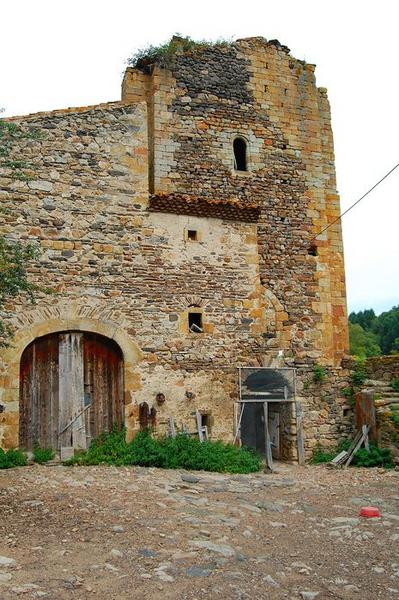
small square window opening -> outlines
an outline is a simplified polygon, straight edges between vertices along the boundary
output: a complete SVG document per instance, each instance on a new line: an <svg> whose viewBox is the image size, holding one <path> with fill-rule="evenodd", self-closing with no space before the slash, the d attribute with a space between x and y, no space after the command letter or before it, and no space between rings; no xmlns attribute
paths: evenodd
<svg viewBox="0 0 399 600"><path fill-rule="evenodd" d="M193 333L203 333L203 331L202 314L198 312L189 312L188 315L188 323L189 331Z"/></svg>
<svg viewBox="0 0 399 600"><path fill-rule="evenodd" d="M198 239L198 234L197 230L187 230L187 239L193 241L197 241Z"/></svg>

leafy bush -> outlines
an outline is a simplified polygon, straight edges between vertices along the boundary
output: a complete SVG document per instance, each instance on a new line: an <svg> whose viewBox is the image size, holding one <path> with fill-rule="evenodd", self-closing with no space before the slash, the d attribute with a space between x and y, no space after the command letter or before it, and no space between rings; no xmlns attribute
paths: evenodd
<svg viewBox="0 0 399 600"><path fill-rule="evenodd" d="M399 393L399 378L394 378L391 383L391 385L395 392Z"/></svg>
<svg viewBox="0 0 399 600"><path fill-rule="evenodd" d="M21 466L25 466L27 463L27 458L24 452L18 449L12 449L5 451L0 448L0 469L4 469L16 467Z"/></svg>
<svg viewBox="0 0 399 600"><path fill-rule="evenodd" d="M313 369L313 378L314 382L321 383L326 377L326 372L325 368L324 368L319 365L315 365Z"/></svg>
<svg viewBox="0 0 399 600"><path fill-rule="evenodd" d="M204 470L220 472L241 473L257 472L261 466L261 458L249 449L236 447L230 444L225 444L219 441L214 442L208 441L202 443L197 439L181 434L173 438L165 437L157 439L153 437L149 431L139 432L129 444L125 440L125 430L119 431L115 430L110 433L104 433L98 439L94 440L87 451L77 455L65 463L69 465L75 464L86 465L108 464L119 465L137 465L149 467L172 468L172 469L181 468L192 470Z"/></svg>
<svg viewBox="0 0 399 600"><path fill-rule="evenodd" d="M337 452L335 452L328 450L323 450L321 446L317 445L314 450L312 455L311 462L313 464L319 464L331 462L332 459L336 456Z"/></svg>
<svg viewBox="0 0 399 600"><path fill-rule="evenodd" d="M362 448L356 452L350 466L365 467L383 467L388 469L395 467L393 460L392 453L389 448L379 448L371 444L369 451L364 448ZM332 451L328 449L323 449L319 444L315 449L311 461L312 464L319 464L331 462L332 459L344 450L348 450L353 440L348 439L344 439L340 441L336 450Z"/></svg>
<svg viewBox="0 0 399 600"><path fill-rule="evenodd" d="M155 63L164 68L171 66L173 58L176 54L182 53L197 49L201 50L214 47L225 47L230 46L231 42L224 40L208 41L210 40L201 40L197 41L192 39L188 36L183 37L176 33L170 40L158 46L149 45L139 50L128 59L128 64L134 67L142 68Z"/></svg>
<svg viewBox="0 0 399 600"><path fill-rule="evenodd" d="M393 422L395 426L399 428L399 414L392 414L390 417L392 422Z"/></svg>
<svg viewBox="0 0 399 600"><path fill-rule="evenodd" d="M364 448L362 448L355 453L353 460L353 465L359 467L383 467L389 469L395 466L393 461L391 449L387 448L379 448L376 446L370 445L370 450L368 451Z"/></svg>
<svg viewBox="0 0 399 600"><path fill-rule="evenodd" d="M38 445L34 445L33 452L33 456L34 462L41 464L45 463L53 459L55 455L54 449L50 448L42 448Z"/></svg>

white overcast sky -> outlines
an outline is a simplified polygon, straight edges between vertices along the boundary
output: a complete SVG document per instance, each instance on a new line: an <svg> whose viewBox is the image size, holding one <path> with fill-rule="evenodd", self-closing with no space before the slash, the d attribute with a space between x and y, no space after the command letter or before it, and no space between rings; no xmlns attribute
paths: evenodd
<svg viewBox="0 0 399 600"><path fill-rule="evenodd" d="M399 3L395 0L283 0L166 0L149 2L132 0L2 0L0 7L1 26L0 39L0 105L5 107L7 116L88 104L120 99L120 84L126 58L139 48L164 41L177 32L198 39L235 38L260 35L270 39L276 38L289 47L293 56L316 64L317 85L328 88L332 111L338 184L343 211L399 161L399 56L398 47ZM378 313L399 304L399 169L343 219L348 300L350 311L373 307Z"/></svg>

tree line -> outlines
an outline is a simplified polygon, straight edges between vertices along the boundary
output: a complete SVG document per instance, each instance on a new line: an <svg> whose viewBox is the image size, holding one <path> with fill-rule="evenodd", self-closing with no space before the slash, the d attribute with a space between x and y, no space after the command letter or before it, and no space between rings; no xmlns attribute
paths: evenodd
<svg viewBox="0 0 399 600"><path fill-rule="evenodd" d="M363 358L380 355L399 354L399 305L393 307L389 310L377 316L372 308L357 312L351 312L349 317L350 354Z"/></svg>

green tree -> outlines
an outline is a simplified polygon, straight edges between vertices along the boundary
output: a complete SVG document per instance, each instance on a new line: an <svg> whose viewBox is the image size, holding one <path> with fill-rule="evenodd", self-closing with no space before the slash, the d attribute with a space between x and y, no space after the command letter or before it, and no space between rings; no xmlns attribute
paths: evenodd
<svg viewBox="0 0 399 600"><path fill-rule="evenodd" d="M365 330L370 330L373 324L377 318L373 309L365 309L364 311L354 312L350 313L349 318L349 322L353 324L358 324Z"/></svg>
<svg viewBox="0 0 399 600"><path fill-rule="evenodd" d="M391 310L383 313L379 316L373 326L373 331L379 336L381 349L384 354L388 354L399 349L399 306L394 306Z"/></svg>
<svg viewBox="0 0 399 600"><path fill-rule="evenodd" d="M381 354L381 349L378 343L378 338L373 332L364 330L360 324L350 322L349 325L350 353L360 358L364 358L372 356L376 356Z"/></svg>

